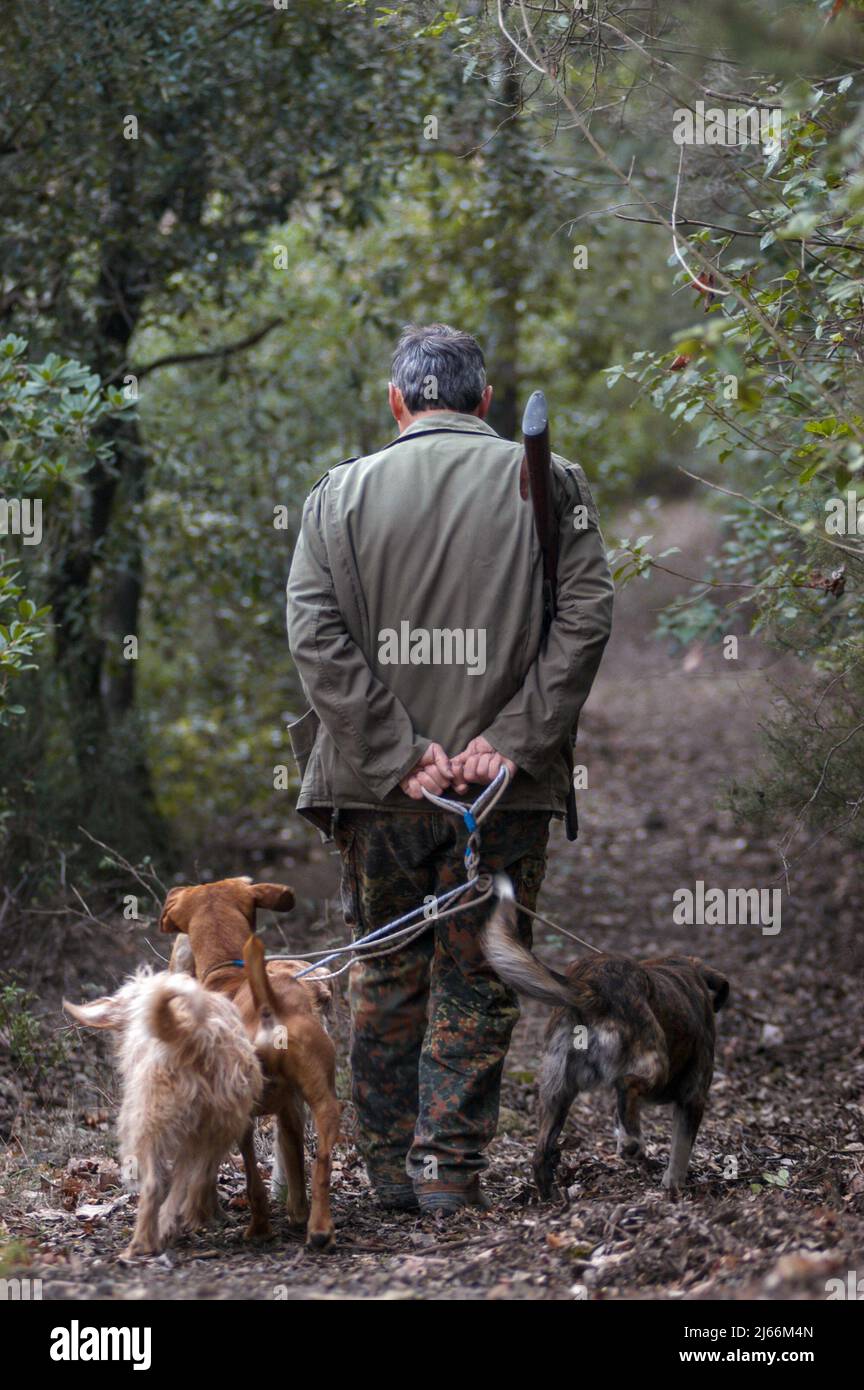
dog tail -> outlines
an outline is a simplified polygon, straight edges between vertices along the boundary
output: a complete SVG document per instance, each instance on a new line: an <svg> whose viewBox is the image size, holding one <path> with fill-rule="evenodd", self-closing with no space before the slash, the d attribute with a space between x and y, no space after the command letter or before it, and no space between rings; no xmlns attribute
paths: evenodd
<svg viewBox="0 0 864 1390"><path fill-rule="evenodd" d="M247 939L243 948L243 959L254 1002L259 1012L266 1010L273 1014L277 1013L277 1002L266 969L264 947L259 937L253 933Z"/></svg>
<svg viewBox="0 0 864 1390"><path fill-rule="evenodd" d="M483 944L486 957L500 978L518 993L551 1005L573 1007L575 1002L569 981L540 962L519 940L515 930L517 913L512 885L507 875L495 875L495 888L498 895L498 903L484 933Z"/></svg>
<svg viewBox="0 0 864 1390"><path fill-rule="evenodd" d="M190 976L166 974L154 977L153 987L147 1005L147 1030L161 1042L173 1046L193 1040L198 1029L207 1019L207 999L201 986Z"/></svg>

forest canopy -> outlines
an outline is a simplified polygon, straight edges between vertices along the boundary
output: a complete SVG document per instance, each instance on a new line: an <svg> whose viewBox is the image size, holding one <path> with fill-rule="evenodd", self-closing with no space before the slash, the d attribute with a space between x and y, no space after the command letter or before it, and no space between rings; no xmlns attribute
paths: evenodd
<svg viewBox="0 0 864 1390"><path fill-rule="evenodd" d="M291 786L277 788L277 769L290 762L284 727L303 700L284 640L284 586L302 503L311 483L337 461L386 443L388 355L404 322L438 320L469 328L483 344L496 394L492 424L514 437L526 396L540 385L549 399L557 449L585 466L600 503L619 584L671 570L681 582L658 622L658 640L676 649L755 631L801 661L802 682L777 698L763 769L736 798L743 815L770 817L778 839L829 834L857 839L864 763L864 641L861 634L862 333L864 11L851 0L733 0L703 8L685 3L407 4L119 0L9 1L3 35L0 381L0 818L4 878L30 896L55 879L58 860L92 853L80 825L131 857L194 851L219 826L277 826L291 814ZM718 511L724 541L695 575L627 526L631 501L691 491ZM40 544L16 526L11 502L41 504Z"/></svg>

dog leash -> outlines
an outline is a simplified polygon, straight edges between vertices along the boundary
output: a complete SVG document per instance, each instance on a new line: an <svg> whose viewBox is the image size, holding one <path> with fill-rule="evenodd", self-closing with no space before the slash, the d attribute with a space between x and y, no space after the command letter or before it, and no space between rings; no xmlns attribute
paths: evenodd
<svg viewBox="0 0 864 1390"><path fill-rule="evenodd" d="M413 943L437 921L477 908L492 897L494 893L492 875L479 873L481 836L479 827L497 804L509 784L510 776L507 767L502 767L497 775L470 806L421 789L425 798L438 808L461 817L468 832L464 858L468 879L462 884L346 945L293 954L267 956L266 961L289 960L305 960L311 963L293 977L299 980L315 970L321 970L345 955L349 958L345 963L321 978L336 979L359 961L385 956ZM516 908L598 954L604 954L600 949L516 901ZM472 890L476 895L468 902L457 901ZM225 961L223 965L243 965L242 961Z"/></svg>
<svg viewBox="0 0 864 1390"><path fill-rule="evenodd" d="M424 796L431 802L444 809L462 815L469 833L465 859L469 872L479 866L479 825L494 807L506 789L510 773L503 767L495 780L485 790L470 808L450 799L439 796L422 788ZM541 922L581 945L599 954L605 954L602 950L533 910L514 900L516 909L526 915Z"/></svg>
<svg viewBox="0 0 864 1390"><path fill-rule="evenodd" d="M590 950L598 954L606 954L603 950L599 948L544 916L514 900L514 905L518 911L540 922Z"/></svg>
<svg viewBox="0 0 864 1390"><path fill-rule="evenodd" d="M299 980L314 969L324 967L346 955L349 960L337 970L329 972L328 978L336 978L347 970L357 960L374 958L413 943L438 920L476 908L493 895L492 876L479 874L480 825L501 797L510 779L509 771L503 766L496 777L470 806L441 797L422 789L426 799L439 807L462 817L468 831L468 838L464 859L469 878L465 883L440 895L389 923L344 946L289 955L269 956L268 960L307 960L312 963L294 977ZM478 895L466 903L457 902L460 897L473 889Z"/></svg>
<svg viewBox="0 0 864 1390"><path fill-rule="evenodd" d="M353 955L344 965L320 978L335 979L360 961L386 956L412 943L421 936L436 922L459 913L475 909L494 895L492 875L480 875L450 893L462 894L471 889L479 890L479 894L468 902L449 907L442 911L436 910L419 924L397 931L387 928L395 928L401 919L351 944L352 947L362 947L362 954ZM296 975L297 980L308 974L311 970L323 967L333 956L346 953L351 947L344 947L316 965L314 963ZM429 904L422 906L409 916L415 916L419 912L428 912ZM377 946L378 940L395 943L384 946ZM436 904L442 901L438 898Z"/></svg>
<svg viewBox="0 0 864 1390"><path fill-rule="evenodd" d="M351 944L358 950L364 952L355 959L378 958L392 953L417 939L428 927L429 921L438 920L481 905L492 896L492 875L479 875L451 892L450 896L457 896L473 888L480 894L470 902L437 912L427 921L398 931L400 924L415 916L418 912L427 910L427 905L379 930L385 933L385 939L394 943L374 950L377 938L374 933ZM549 927L597 954L604 954L603 950L514 899L514 904L517 910ZM294 978L300 978L315 969L320 969L337 953L334 949L330 958L326 956L329 947L320 952L297 953L293 956L268 956L265 961L291 959L309 959L318 954L325 956L325 961L313 962ZM202 986L212 973L224 968L244 968L245 962L241 959L230 959L210 965L200 978ZM352 959L335 971L329 971L326 978L333 979L346 972L357 960ZM435 903L440 904L449 895L442 895Z"/></svg>
<svg viewBox="0 0 864 1390"><path fill-rule="evenodd" d="M468 834L465 855L465 864L469 874L474 873L479 867L479 847L480 843L479 826L496 804L505 791L510 779L508 768L502 766L496 777L486 788L470 807L465 807L462 803L437 795L421 787L424 797L431 803L449 812L459 815L463 818Z"/></svg>

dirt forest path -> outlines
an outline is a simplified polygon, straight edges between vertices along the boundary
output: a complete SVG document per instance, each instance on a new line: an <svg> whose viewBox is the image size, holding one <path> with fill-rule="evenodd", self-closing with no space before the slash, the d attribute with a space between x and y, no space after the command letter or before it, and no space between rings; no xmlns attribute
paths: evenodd
<svg viewBox="0 0 864 1390"><path fill-rule="evenodd" d="M826 1279L864 1271L864 1148L862 1124L860 885L849 862L823 845L803 863L783 896L780 934L764 936L758 926L674 926L672 893L701 881L714 887L783 887L774 846L742 834L719 800L724 784L747 775L757 752L756 727L779 669L767 651L743 640L737 663L711 652L685 663L648 636L660 589L637 584L620 599L615 634L584 722L580 759L588 768L588 789L580 795L581 837L574 849L555 832L541 910L604 947L645 955L678 951L701 955L730 977L732 1002L720 1019L715 1081L684 1197L670 1203L659 1184L669 1139L668 1112L646 1112L650 1167L631 1168L615 1156L612 1096L601 1093L576 1100L565 1134L561 1201L537 1206L529 1183L535 1082L545 1015L540 1007L525 1007L507 1064L501 1124L486 1182L493 1209L439 1222L381 1215L370 1196L351 1138L350 1106L333 1179L340 1246L333 1255L309 1254L288 1230L265 1247L244 1246L241 1173L225 1165L220 1188L229 1214L225 1229L190 1239L159 1259L131 1266L115 1260L129 1226L129 1209L111 1162L110 1071L93 1072L93 1035L75 1045L74 1103L43 1109L30 1100L6 1137L1 1199L8 1236L31 1250L30 1277L43 1277L45 1298L471 1299L826 1298ZM321 923L321 894L333 891L333 862L309 840L288 859L270 857L248 870L295 881L308 914L310 940L331 939L337 930L334 902ZM85 962L35 966L52 1027L59 1027L56 999L91 979L104 985L104 943L95 940ZM691 505L668 511L664 528L688 535L682 569L704 555L711 527ZM540 928L535 943L546 959L561 965L570 957L570 944ZM113 979L145 953L128 932L112 963Z"/></svg>

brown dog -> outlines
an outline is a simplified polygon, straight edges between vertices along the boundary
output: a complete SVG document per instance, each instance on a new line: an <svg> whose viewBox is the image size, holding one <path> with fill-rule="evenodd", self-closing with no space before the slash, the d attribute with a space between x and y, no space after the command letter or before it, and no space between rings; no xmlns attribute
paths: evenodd
<svg viewBox="0 0 864 1390"><path fill-rule="evenodd" d="M265 1091L257 1113L276 1115L277 1127L272 1187L273 1197L285 1200L291 1223L307 1226L307 1244L323 1250L334 1242L334 1228L330 1207L331 1150L339 1135L340 1107L335 1094L335 1049L323 1025L320 1012L330 1003L331 993L324 971L298 979L294 976L307 965L302 961L274 961L265 966L262 944L254 936L257 907L287 913L294 905L293 892L287 887L240 878L170 890L160 920L161 931L186 933L194 960L195 973L205 988L233 1000L264 1070ZM250 1128L241 1146L252 1214L249 1235L267 1235L270 1231L267 1194L255 1161L254 1130ZM317 1151L313 1173L311 1212L307 1198L304 1150L304 1103L311 1110L317 1133ZM185 968L182 948L172 953L172 969Z"/></svg>
<svg viewBox="0 0 864 1390"><path fill-rule="evenodd" d="M713 1072L715 1031L714 1014L727 1003L729 981L694 957L675 956L638 961L624 955L600 954L572 964L564 976L547 968L516 938L516 910L510 880L500 875L495 880L500 900L483 937L486 955L498 975L517 992L558 1007L548 1026L540 1080L540 1130L534 1156L535 1181L542 1197L550 1198L560 1150L556 1144L576 1093L604 1086L615 1087L618 1096L618 1154L631 1159L642 1157L640 1103L673 1105L673 1137L663 1185L674 1196L686 1179L690 1153L702 1119Z"/></svg>

